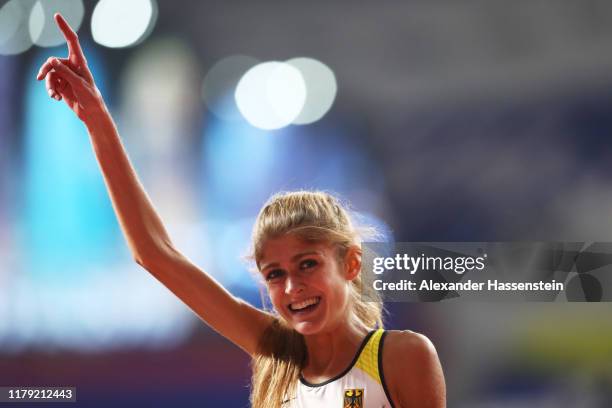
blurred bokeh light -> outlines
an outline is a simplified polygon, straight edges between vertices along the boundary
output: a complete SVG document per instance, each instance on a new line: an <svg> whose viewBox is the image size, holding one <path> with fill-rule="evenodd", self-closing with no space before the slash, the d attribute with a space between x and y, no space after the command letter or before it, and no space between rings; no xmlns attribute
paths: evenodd
<svg viewBox="0 0 612 408"><path fill-rule="evenodd" d="M228 120L237 120L242 118L240 113L236 104L235 93L238 82L247 71L252 67L258 64L258 60L252 57L239 55L235 55L224 58L213 65L207 72L202 85L202 96L209 110L221 119Z"/></svg>
<svg viewBox="0 0 612 408"><path fill-rule="evenodd" d="M321 62L311 58L300 57L288 60L286 63L293 66L299 70L305 82L307 93L305 102L298 116L291 122L294 124L309 124L315 122L323 117L330 109L335 99L337 90L337 85L334 73L330 68Z"/></svg>
<svg viewBox="0 0 612 408"><path fill-rule="evenodd" d="M306 99L306 85L303 77L299 70L289 64L273 61L258 64L247 71L238 82L235 92L236 103L241 113L249 123L258 128L266 130L278 129L287 126L296 119L302 110Z"/></svg>
<svg viewBox="0 0 612 408"><path fill-rule="evenodd" d="M82 0L46 0L44 1L38 0L32 9L29 18L29 31L33 44L43 47L50 47L57 46L65 42L63 35L57 27L54 18L54 14L58 12L62 15L71 26L75 32L79 29L82 23L84 15L84 6Z"/></svg>
<svg viewBox="0 0 612 408"><path fill-rule="evenodd" d="M27 50L32 46L32 41L29 31L29 18L32 7L37 0L10 0L4 3L0 9L0 55L9 55L18 54Z"/></svg>
<svg viewBox="0 0 612 408"><path fill-rule="evenodd" d="M94 40L101 45L112 48L119 48L133 46L143 41L151 32L157 20L158 9L156 0L131 0L127 2L120 0L99 0L93 12L91 24L91 30Z"/></svg>

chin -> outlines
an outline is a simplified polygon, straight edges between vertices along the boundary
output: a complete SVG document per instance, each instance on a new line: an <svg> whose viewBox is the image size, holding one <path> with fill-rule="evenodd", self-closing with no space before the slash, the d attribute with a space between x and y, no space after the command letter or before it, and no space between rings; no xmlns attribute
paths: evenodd
<svg viewBox="0 0 612 408"><path fill-rule="evenodd" d="M292 324L293 329L304 336L317 334L323 331L323 329L320 324L318 324L311 322L300 322Z"/></svg>

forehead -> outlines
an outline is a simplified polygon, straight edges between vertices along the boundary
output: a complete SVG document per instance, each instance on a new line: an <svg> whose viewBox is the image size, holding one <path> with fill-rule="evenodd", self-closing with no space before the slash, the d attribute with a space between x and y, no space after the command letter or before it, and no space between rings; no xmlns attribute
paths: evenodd
<svg viewBox="0 0 612 408"><path fill-rule="evenodd" d="M332 253L333 250L331 244L324 242L310 242L300 238L291 233L280 237L268 239L262 246L262 254L258 263L261 270L267 265L274 263L283 263L290 262L296 255L310 253L317 253L324 256Z"/></svg>

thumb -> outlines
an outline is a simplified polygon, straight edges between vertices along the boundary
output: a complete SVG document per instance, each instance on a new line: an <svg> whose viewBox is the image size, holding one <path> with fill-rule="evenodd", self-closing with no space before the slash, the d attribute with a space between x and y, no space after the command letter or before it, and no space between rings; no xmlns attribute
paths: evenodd
<svg viewBox="0 0 612 408"><path fill-rule="evenodd" d="M77 74L68 66L59 59L56 58L51 61L51 64L57 73L62 77L74 88L80 88L84 87L85 83L83 79Z"/></svg>

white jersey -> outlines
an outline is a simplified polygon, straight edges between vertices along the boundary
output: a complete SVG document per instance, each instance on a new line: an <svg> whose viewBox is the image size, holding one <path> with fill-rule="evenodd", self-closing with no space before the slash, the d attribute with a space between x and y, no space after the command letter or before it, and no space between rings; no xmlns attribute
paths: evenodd
<svg viewBox="0 0 612 408"><path fill-rule="evenodd" d="M282 408L393 408L388 390L385 384L382 366L382 349L386 332L380 329L370 332L364 339L355 357L349 367L336 377L319 384L308 383L302 376L298 384L296 397L284 402Z"/></svg>

